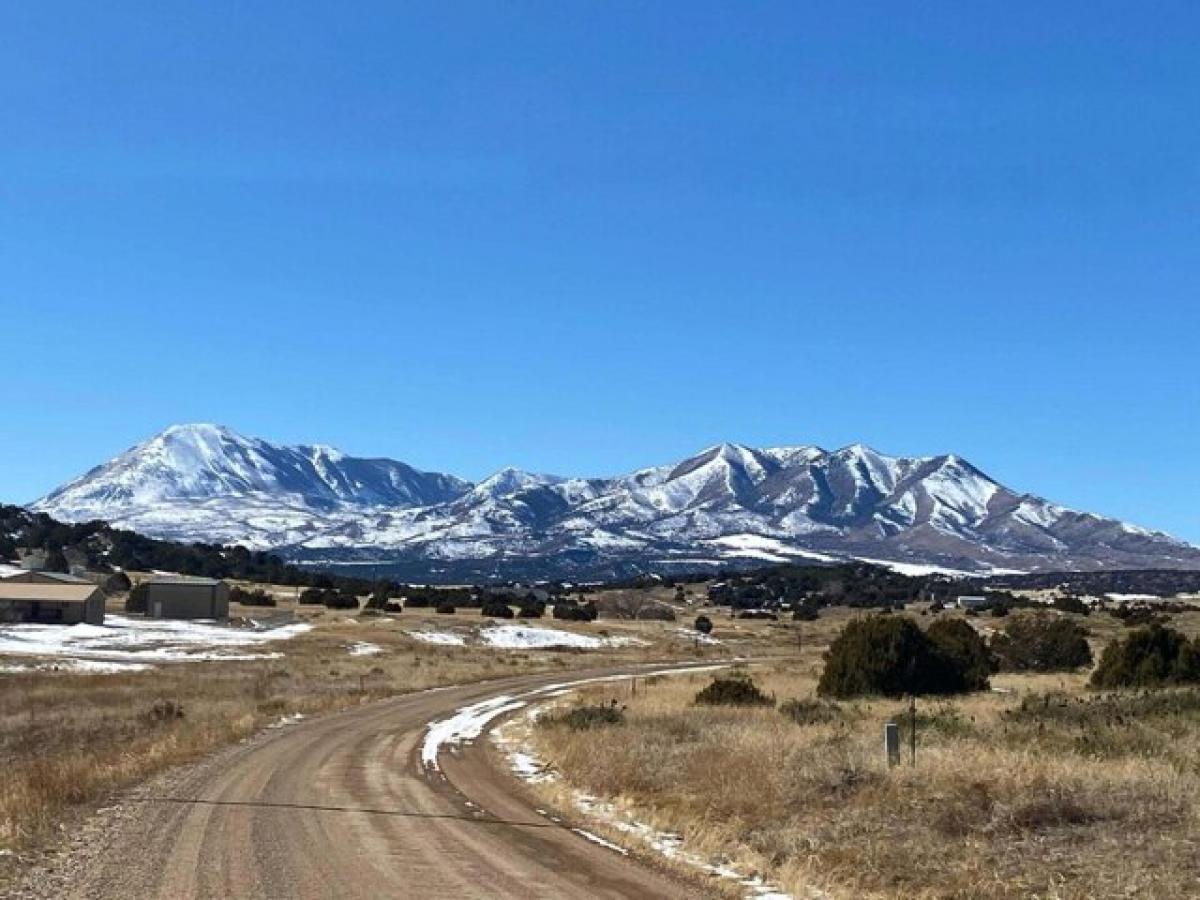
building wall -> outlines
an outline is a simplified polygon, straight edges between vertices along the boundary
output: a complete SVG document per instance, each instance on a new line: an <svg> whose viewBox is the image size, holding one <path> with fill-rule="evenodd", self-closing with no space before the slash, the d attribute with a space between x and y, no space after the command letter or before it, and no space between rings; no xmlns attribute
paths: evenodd
<svg viewBox="0 0 1200 900"><path fill-rule="evenodd" d="M0 621L71 625L85 622L94 625L102 625L104 620L104 595L97 590L85 603L76 602L45 600L10 600L0 601Z"/></svg>
<svg viewBox="0 0 1200 900"><path fill-rule="evenodd" d="M228 605L229 587L222 582L215 585L180 583L152 583L146 584L146 616L157 618L223 618L228 616Z"/></svg>
<svg viewBox="0 0 1200 900"><path fill-rule="evenodd" d="M104 621L106 609L106 596L103 591L98 589L93 593L84 606L85 613L84 621L93 625L102 625Z"/></svg>

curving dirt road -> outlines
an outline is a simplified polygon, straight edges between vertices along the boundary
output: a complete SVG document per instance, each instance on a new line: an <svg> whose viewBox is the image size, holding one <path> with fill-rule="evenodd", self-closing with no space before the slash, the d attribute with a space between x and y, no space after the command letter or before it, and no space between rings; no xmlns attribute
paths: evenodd
<svg viewBox="0 0 1200 900"><path fill-rule="evenodd" d="M695 887L592 843L536 813L521 796L521 787L507 775L493 770L478 752L445 761L440 774L423 766L420 753L427 725L467 704L589 676L633 673L627 668L512 679L407 696L277 730L121 799L123 814L106 832L86 860L53 884L53 895L72 898L170 898L465 898L694 898L703 894Z"/></svg>

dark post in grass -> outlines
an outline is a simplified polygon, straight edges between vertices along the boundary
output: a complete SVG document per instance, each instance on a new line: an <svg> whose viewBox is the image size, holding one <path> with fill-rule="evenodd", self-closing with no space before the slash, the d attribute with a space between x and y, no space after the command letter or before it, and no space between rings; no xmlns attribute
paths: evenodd
<svg viewBox="0 0 1200 900"><path fill-rule="evenodd" d="M910 759L911 765L915 767L916 759L916 704L915 695L910 696L909 714L910 722Z"/></svg>
<svg viewBox="0 0 1200 900"><path fill-rule="evenodd" d="M900 742L898 725L894 722L887 722L884 726L884 741L885 753L889 767L893 767L899 764L900 760Z"/></svg>

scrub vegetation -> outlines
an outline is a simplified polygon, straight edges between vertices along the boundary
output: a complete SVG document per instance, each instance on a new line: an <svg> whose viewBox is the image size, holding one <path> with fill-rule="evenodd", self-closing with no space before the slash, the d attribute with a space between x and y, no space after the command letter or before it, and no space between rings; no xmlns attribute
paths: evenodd
<svg viewBox="0 0 1200 900"><path fill-rule="evenodd" d="M698 675L653 681L620 698L624 721L603 729L534 728L528 733L532 751L560 778L532 786L561 808L570 809L572 790L585 792L658 829L682 834L688 848L763 877L800 898L815 888L839 898L1196 896L1200 863L1194 840L1200 815L1200 689L1169 686L1190 666L1190 639L1200 625L1200 613L1189 612L1172 618L1181 635L1131 634L1115 617L1091 615L1087 640L1097 651L1112 643L1099 671L1165 672L1160 690L1097 691L1087 665L1055 673L1038 671L1039 663L986 672L992 689L917 698L916 765L909 765L909 706L887 680L875 690L818 693L830 665L840 667L834 647L847 636L878 631L886 640L909 641L925 659L959 643L959 658L983 662L962 627L996 638L995 620L936 616L943 644L939 652L920 609L860 619L846 610L824 610L820 622L806 625L800 656L749 668L730 678ZM1040 642L1047 630L1070 652L1052 667L1078 660L1084 617L1017 610L1003 622L1030 620L1027 627L1006 628L1004 640ZM697 696L723 680L748 684L779 703L704 705ZM902 765L889 767L882 750L881 727L889 720L902 725ZM587 706L612 703L614 688L598 684L576 701ZM623 840L622 832L591 823L613 840Z"/></svg>

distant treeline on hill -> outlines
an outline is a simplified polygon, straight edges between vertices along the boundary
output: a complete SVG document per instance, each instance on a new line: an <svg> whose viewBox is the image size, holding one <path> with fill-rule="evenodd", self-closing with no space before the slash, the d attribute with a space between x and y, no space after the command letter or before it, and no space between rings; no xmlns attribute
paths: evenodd
<svg viewBox="0 0 1200 900"><path fill-rule="evenodd" d="M997 576L987 580L987 586L999 589L1048 589L1060 587L1070 593L1097 596L1110 593L1121 594L1148 594L1167 597L1182 593L1200 593L1200 570L1114 570L1110 571L1037 573L1011 576Z"/></svg>
<svg viewBox="0 0 1200 900"><path fill-rule="evenodd" d="M199 543L187 544L149 538L99 521L72 524L59 522L44 514L9 505L0 505L0 560L14 560L22 550L44 551L51 571L68 571L69 564L77 560L93 572L136 571L162 571L202 577L231 579L319 589L354 596L377 594L386 597L408 597L412 606L433 606L448 600L462 607L480 607L490 594L507 593L514 604L523 605L567 593L561 585L544 585L535 596L508 588L477 588L439 589L405 586L393 581L361 578L323 572L292 565L271 553L241 547Z"/></svg>
<svg viewBox="0 0 1200 900"><path fill-rule="evenodd" d="M712 585L709 591L709 600L738 609L749 609L785 603L793 608L832 606L879 607L901 607L918 600L948 599L960 592L960 585L943 576L905 576L882 567L861 563L834 565L784 565L747 573L729 573Z"/></svg>

